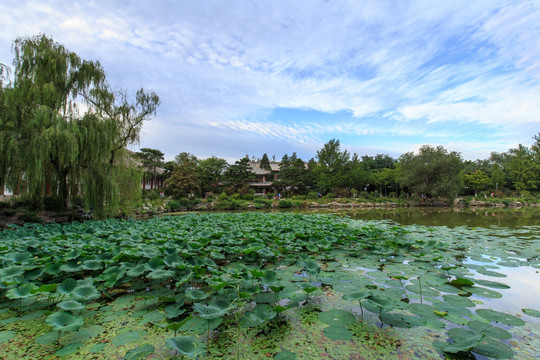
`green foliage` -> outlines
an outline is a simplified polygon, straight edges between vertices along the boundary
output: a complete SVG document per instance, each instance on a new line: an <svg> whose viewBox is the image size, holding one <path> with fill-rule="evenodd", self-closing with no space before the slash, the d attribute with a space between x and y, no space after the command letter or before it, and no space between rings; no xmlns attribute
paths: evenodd
<svg viewBox="0 0 540 360"><path fill-rule="evenodd" d="M14 44L14 81L8 92L9 96L3 97L4 104L0 127L4 129L0 134L0 150L4 155L0 164L0 184L5 184L16 194L27 194L30 198L39 200L46 196L61 197L65 208L69 207L69 198L82 192L87 206L92 206L96 216L102 217L116 213L117 208L132 206L140 193L140 179L126 150L126 146L136 143L143 121L154 114L160 99L154 94L138 90L134 104L129 101L126 92L112 90L106 82L105 73L99 62L86 61L45 35L39 35L34 37L17 39ZM89 109L83 113L79 105L83 98Z"/></svg>
<svg viewBox="0 0 540 360"><path fill-rule="evenodd" d="M196 162L188 159L186 159L176 166L169 177L166 182L166 189L174 198L178 199L180 198L194 195L199 196L201 191L201 184L198 167Z"/></svg>
<svg viewBox="0 0 540 360"><path fill-rule="evenodd" d="M407 188L412 192L419 194L423 194L429 197L454 197L461 188L461 178L459 175L463 165L461 155L455 152L449 152L441 146L435 148L427 145L421 147L417 156L411 152L403 154L399 159L400 169L400 173L399 180L402 187Z"/></svg>

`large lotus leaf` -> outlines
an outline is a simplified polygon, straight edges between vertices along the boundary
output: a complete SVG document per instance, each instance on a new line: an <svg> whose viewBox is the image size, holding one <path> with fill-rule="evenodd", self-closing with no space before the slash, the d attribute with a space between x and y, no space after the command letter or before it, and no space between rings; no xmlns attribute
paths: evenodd
<svg viewBox="0 0 540 360"><path fill-rule="evenodd" d="M409 303L409 308L412 313L426 319L438 319L441 317L435 313L436 309L432 306L425 304L415 303L411 303L410 305Z"/></svg>
<svg viewBox="0 0 540 360"><path fill-rule="evenodd" d="M490 338L485 336L481 342L472 349L475 353L491 358L500 359L509 359L514 357L514 353L512 349L507 345L501 342Z"/></svg>
<svg viewBox="0 0 540 360"><path fill-rule="evenodd" d="M81 316L76 316L70 313L63 311L60 311L53 313L47 317L45 321L48 325L52 326L54 330L63 332L76 330L81 327L84 323L84 318Z"/></svg>
<svg viewBox="0 0 540 360"><path fill-rule="evenodd" d="M496 277L507 277L507 275L505 274L493 271L480 268L480 269L476 270L480 273L487 276Z"/></svg>
<svg viewBox="0 0 540 360"><path fill-rule="evenodd" d="M199 334L205 334L208 330L212 330L218 327L222 322L222 318L218 318L209 320L204 319L200 317L188 317L187 319L178 330L183 331L188 331L193 332Z"/></svg>
<svg viewBox="0 0 540 360"><path fill-rule="evenodd" d="M163 258L164 262L167 266L176 268L179 265L183 264L183 259L179 255L175 253L176 254L169 254L167 255Z"/></svg>
<svg viewBox="0 0 540 360"><path fill-rule="evenodd" d="M87 270L98 270L103 268L103 262L99 260L88 260L83 262L83 268Z"/></svg>
<svg viewBox="0 0 540 360"><path fill-rule="evenodd" d="M76 287L75 287L71 293L71 294L76 300L85 301L90 301L98 299L101 297L101 293L92 285L80 285Z"/></svg>
<svg viewBox="0 0 540 360"><path fill-rule="evenodd" d="M476 295L488 298L501 298L503 295L500 293L486 288L475 286L465 286L461 288L463 289L462 290L469 292Z"/></svg>
<svg viewBox="0 0 540 360"><path fill-rule="evenodd" d="M78 272L82 270L83 268L81 262L76 260L68 260L68 261L60 266L60 270L66 272Z"/></svg>
<svg viewBox="0 0 540 360"><path fill-rule="evenodd" d="M134 330L132 331L127 331L123 333L119 334L112 339L112 344L115 346L121 346L126 344L135 342L139 341L142 337L146 335L146 332L142 330Z"/></svg>
<svg viewBox="0 0 540 360"><path fill-rule="evenodd" d="M426 324L426 320L422 318L398 313L391 313L387 312L381 314L381 319L383 323L396 327L407 328L418 326L422 326Z"/></svg>
<svg viewBox="0 0 540 360"><path fill-rule="evenodd" d="M264 304L257 304L253 310L245 312L241 322L242 327L253 327L258 326L264 323L264 322L273 318L276 316L276 312L271 306Z"/></svg>
<svg viewBox="0 0 540 360"><path fill-rule="evenodd" d="M205 344L194 338L190 336L181 336L179 337L170 338L166 340L166 344L168 347L177 351L183 355L189 358L195 359L205 354L206 352L206 348Z"/></svg>
<svg viewBox="0 0 540 360"><path fill-rule="evenodd" d="M140 251L140 253L143 257L148 258L154 258L161 255L159 249L158 249L154 246L143 246Z"/></svg>
<svg viewBox="0 0 540 360"><path fill-rule="evenodd" d="M524 308L526 309L522 309L522 312L530 316L537 317L539 317L540 319L540 311L534 309L530 309Z"/></svg>
<svg viewBox="0 0 540 360"><path fill-rule="evenodd" d="M132 268L126 272L126 275L133 277L137 277L148 271L145 264L141 264Z"/></svg>
<svg viewBox="0 0 540 360"><path fill-rule="evenodd" d="M456 295L443 295L443 299L447 302L451 304L456 306L471 307L475 307L475 303L473 302L469 299L468 298Z"/></svg>
<svg viewBox="0 0 540 360"><path fill-rule="evenodd" d="M461 339L460 341L456 341L456 339L454 343L444 343L437 341L433 343L435 347L444 352L451 353L468 352L476 346L481 342L485 335L480 333L479 334L475 334L471 332L473 334L465 339Z"/></svg>
<svg viewBox="0 0 540 360"><path fill-rule="evenodd" d="M128 351L124 356L124 360L136 360L140 359L145 358L149 355L153 354L155 350L154 346L149 344L145 344L134 349Z"/></svg>
<svg viewBox="0 0 540 360"><path fill-rule="evenodd" d="M324 328L323 332L328 339L333 340L351 340L353 336L351 332L347 329L343 327L339 326L330 326L325 328Z"/></svg>
<svg viewBox="0 0 540 360"><path fill-rule="evenodd" d="M225 309L218 307L214 305L205 305L201 303L196 303L194 304L193 305L193 309L198 312L201 318L209 320L217 318L220 318L226 315L227 311Z"/></svg>
<svg viewBox="0 0 540 360"><path fill-rule="evenodd" d="M56 331L52 331L41 335L42 336L37 337L34 342L37 344L44 345L52 344L56 342L58 340L60 332Z"/></svg>
<svg viewBox="0 0 540 360"><path fill-rule="evenodd" d="M358 291L344 294L342 297L345 300L362 300L366 298L372 294L369 291L365 290L363 291Z"/></svg>
<svg viewBox="0 0 540 360"><path fill-rule="evenodd" d="M164 260L159 257L154 257L147 262L145 266L146 266L147 270L152 271L160 270L164 268L165 266Z"/></svg>
<svg viewBox="0 0 540 360"><path fill-rule="evenodd" d="M59 308L66 311L79 311L85 309L85 306L79 302L74 300L66 300L55 305Z"/></svg>
<svg viewBox="0 0 540 360"><path fill-rule="evenodd" d="M478 279L474 281L476 281L476 284L492 288L499 289L509 289L512 288L508 285L500 282L496 282L482 279Z"/></svg>
<svg viewBox="0 0 540 360"><path fill-rule="evenodd" d="M19 253L12 253L10 257L13 263L20 264L27 264L31 262L32 258L32 256L28 253L21 253L17 252Z"/></svg>
<svg viewBox="0 0 540 360"><path fill-rule="evenodd" d="M328 325L333 326L345 326L355 322L356 320L355 316L351 313L347 311L338 309L333 309L319 313L318 317L320 321Z"/></svg>
<svg viewBox="0 0 540 360"><path fill-rule="evenodd" d="M181 315L185 312L185 309L183 309L177 305L169 305L164 308L165 315L166 313L167 318L171 319L177 317Z"/></svg>
<svg viewBox="0 0 540 360"><path fill-rule="evenodd" d="M526 323L521 319L512 315L500 312L489 309L476 309L476 314L488 320L493 321L504 324L514 326L522 326Z"/></svg>
<svg viewBox="0 0 540 360"><path fill-rule="evenodd" d="M296 360L297 358L296 354L288 350L284 350L278 353L274 356L274 360Z"/></svg>
<svg viewBox="0 0 540 360"><path fill-rule="evenodd" d="M18 277L24 274L26 269L22 266L12 266L2 269L0 269L0 279L4 280L5 281L12 278Z"/></svg>
<svg viewBox="0 0 540 360"><path fill-rule="evenodd" d="M30 283L26 283L16 288L10 289L6 292L6 297L10 299L21 299L30 297L34 295L32 291L35 287L35 285Z"/></svg>
<svg viewBox="0 0 540 360"><path fill-rule="evenodd" d="M165 270L161 269L159 270L155 270L150 272L145 276L148 278L155 280L162 280L173 277L175 274L175 272L170 270Z"/></svg>
<svg viewBox="0 0 540 360"><path fill-rule="evenodd" d="M380 309L384 311L389 311L395 308L396 306L395 301L391 298L385 296L379 295L371 295L367 297L370 301L370 303L374 305Z"/></svg>
<svg viewBox="0 0 540 360"><path fill-rule="evenodd" d="M428 296L435 297L439 296L439 292L438 291L427 286L426 284L422 283L422 287L418 285L418 281L415 279L413 284L406 285L405 288L406 289L411 292L415 294L422 294L423 297Z"/></svg>
<svg viewBox="0 0 540 360"><path fill-rule="evenodd" d="M272 284L278 281L279 279L276 273L276 272L269 270L264 270L262 275L261 278L266 284Z"/></svg>
<svg viewBox="0 0 540 360"><path fill-rule="evenodd" d="M209 295L202 291L197 289L189 289L191 290L187 290L185 294L187 298L191 299L193 301L199 301L208 298Z"/></svg>
<svg viewBox="0 0 540 360"><path fill-rule="evenodd" d="M58 293L65 295L69 295L77 285L77 281L75 279L71 278L66 278L68 279L64 279L62 283L58 285L57 290Z"/></svg>
<svg viewBox="0 0 540 360"><path fill-rule="evenodd" d="M0 344L1 344L10 340L15 336L15 332L13 331L0 331Z"/></svg>
<svg viewBox="0 0 540 360"><path fill-rule="evenodd" d="M55 352L55 355L59 357L67 356L75 353L79 350L78 349L84 345L84 343L80 342L75 342L77 343L72 343L60 349Z"/></svg>
<svg viewBox="0 0 540 360"><path fill-rule="evenodd" d="M507 331L498 327L493 326L488 323L485 323L481 321L473 320L468 323L468 327L473 330L477 332L482 332L491 337L502 340L508 340L512 338L512 335Z"/></svg>

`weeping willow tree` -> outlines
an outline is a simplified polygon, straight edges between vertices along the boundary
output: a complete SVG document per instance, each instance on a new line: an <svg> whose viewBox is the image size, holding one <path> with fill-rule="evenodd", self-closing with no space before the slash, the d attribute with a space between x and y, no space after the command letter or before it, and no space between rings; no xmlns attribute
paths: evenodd
<svg viewBox="0 0 540 360"><path fill-rule="evenodd" d="M114 214L118 207L135 201L140 190L140 172L130 158L125 147L137 142L142 123L154 114L160 99L153 93L148 94L142 89L137 92L134 102L130 102L127 92L114 92L106 82L105 73L99 62L86 61L45 35L39 35L34 37L17 39L14 44L14 81L6 102L5 120L2 125L7 129L4 141L0 140L1 151L8 150L10 155L5 169L2 173L9 187L15 190L24 184L26 193L35 200L47 195L56 195L61 197L65 206L69 207L70 196L82 194L87 205L92 207L98 217Z"/></svg>

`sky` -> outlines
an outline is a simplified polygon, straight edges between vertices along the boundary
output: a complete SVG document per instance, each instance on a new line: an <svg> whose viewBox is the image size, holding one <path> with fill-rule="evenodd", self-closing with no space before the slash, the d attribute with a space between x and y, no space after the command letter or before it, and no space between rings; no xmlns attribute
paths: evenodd
<svg viewBox="0 0 540 360"><path fill-rule="evenodd" d="M245 156L260 158L264 152L280 161L283 154L296 154L307 161L330 139L339 139L343 149L363 155L387 154L395 158L406 152L416 151L423 145L443 145L447 150L460 152L465 160L486 159L491 152L504 152L520 143L530 147L540 130L540 1L487 1L377 0L347 1L297 0L254 1L240 0L155 1L1 0L0 5L0 63L11 65L13 59L12 44L15 39L45 33L85 60L98 60L106 70L109 84L132 93L142 87L159 95L161 103L155 116L144 124L139 146L163 150L168 161L181 152L189 152L202 159L213 155L233 161Z"/></svg>

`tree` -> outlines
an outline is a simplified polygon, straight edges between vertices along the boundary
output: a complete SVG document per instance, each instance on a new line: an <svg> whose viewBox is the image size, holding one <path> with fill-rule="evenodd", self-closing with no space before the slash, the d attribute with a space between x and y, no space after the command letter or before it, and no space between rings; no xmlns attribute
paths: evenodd
<svg viewBox="0 0 540 360"><path fill-rule="evenodd" d="M178 164L180 164L185 161L189 161L197 163L198 161L197 157L194 155L188 152L182 152L175 156L175 157L174 161Z"/></svg>
<svg viewBox="0 0 540 360"><path fill-rule="evenodd" d="M70 195L84 194L86 204L93 207L96 216L101 217L114 213L119 207L134 202L140 190L140 174L125 147L137 142L142 123L154 114L159 103L157 95L139 90L134 102L130 101L126 91L112 91L105 78L105 73L98 62L86 61L45 35L39 35L34 37L16 39L14 46L14 79L2 121L1 151L9 154L7 166L0 167L0 178L4 177L14 193L18 193L24 183L26 193L35 200L49 194L61 196L65 206L69 206ZM89 110L83 111L81 103L89 104Z"/></svg>
<svg viewBox="0 0 540 360"><path fill-rule="evenodd" d="M318 166L315 171L315 175L317 179L317 187L323 191L330 191L342 187L346 185L346 165L350 157L348 150L341 151L340 140L332 139L321 148L317 153Z"/></svg>
<svg viewBox="0 0 540 360"><path fill-rule="evenodd" d="M432 147L428 145L423 145L416 156L413 152L404 153L398 160L401 167L399 181L402 187L408 188L412 192L430 197L451 197L456 195L461 186L462 179L460 175L463 165L462 159L460 154L456 152L448 152L443 146Z"/></svg>
<svg viewBox="0 0 540 360"><path fill-rule="evenodd" d="M179 198L194 195L200 195L201 187L200 173L197 164L197 162L192 159L188 159L183 161L175 167L171 174L171 176L167 179L166 184L167 191L175 198Z"/></svg>
<svg viewBox="0 0 540 360"><path fill-rule="evenodd" d="M535 189L540 181L537 176L537 171L532 152L525 146L519 143L518 148L509 150L510 159L508 165L509 172L514 188L522 193L528 191Z"/></svg>
<svg viewBox="0 0 540 360"><path fill-rule="evenodd" d="M278 180L274 181L273 185L280 190L284 190L288 189L291 193L296 194L301 193L306 187L306 163L300 158L298 158L296 153L293 153L290 157L285 154L280 164Z"/></svg>
<svg viewBox="0 0 540 360"><path fill-rule="evenodd" d="M478 191L484 190L488 188L492 181L482 170L477 169L472 172L464 175L465 183L473 189L476 196Z"/></svg>
<svg viewBox="0 0 540 360"><path fill-rule="evenodd" d="M243 186L255 179L255 175L252 170L250 164L249 160L246 156L228 167L224 174L224 182L229 186L233 186L237 191Z"/></svg>
<svg viewBox="0 0 540 360"><path fill-rule="evenodd" d="M151 172L147 170L151 170L152 178L151 185L151 189L154 189L154 184L157 184L157 168L163 166L164 153L159 150L155 149L147 148L141 148L139 153L137 153L142 162L143 167L145 168L145 172Z"/></svg>
<svg viewBox="0 0 540 360"><path fill-rule="evenodd" d="M260 165L259 165L261 169L266 169L264 170L272 171L272 170L268 156L266 153L264 153L260 161Z"/></svg>
<svg viewBox="0 0 540 360"><path fill-rule="evenodd" d="M201 188L204 193L208 192L212 192L216 193L219 191L220 185L223 180L223 173L227 168L228 164L225 159L219 158L212 156L212 157L199 161L199 171L202 183Z"/></svg>

